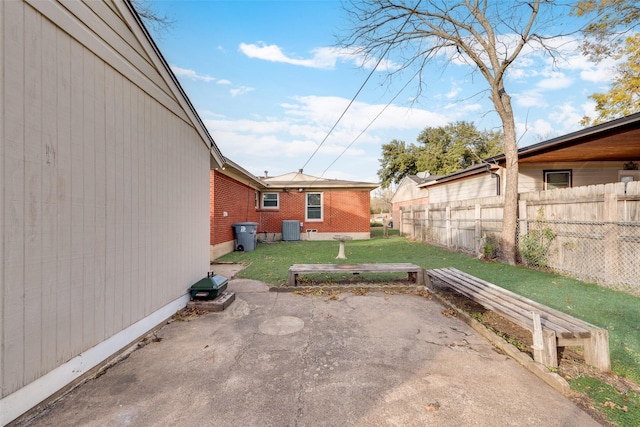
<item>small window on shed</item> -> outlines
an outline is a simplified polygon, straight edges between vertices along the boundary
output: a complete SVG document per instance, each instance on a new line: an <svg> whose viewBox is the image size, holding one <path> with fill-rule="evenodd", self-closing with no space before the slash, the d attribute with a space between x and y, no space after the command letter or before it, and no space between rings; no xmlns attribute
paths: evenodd
<svg viewBox="0 0 640 427"><path fill-rule="evenodd" d="M279 194L277 193L263 193L262 196L262 208L269 209L277 209L279 206Z"/></svg>
<svg viewBox="0 0 640 427"><path fill-rule="evenodd" d="M545 170L544 173L544 178L545 190L549 190L559 188L570 188L572 185L572 170Z"/></svg>

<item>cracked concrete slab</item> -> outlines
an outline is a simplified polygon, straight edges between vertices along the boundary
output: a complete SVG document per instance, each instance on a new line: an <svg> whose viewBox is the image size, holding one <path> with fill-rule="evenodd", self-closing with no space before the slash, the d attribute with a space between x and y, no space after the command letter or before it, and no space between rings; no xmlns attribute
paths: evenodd
<svg viewBox="0 0 640 427"><path fill-rule="evenodd" d="M146 345L96 379L89 381L65 396L32 422L31 426L68 425L99 426L109 425L294 426L501 426L524 425L564 426L598 426L590 416L510 358L499 352L479 334L457 318L442 316L443 307L435 301L414 295L373 293L364 296L342 293L335 298L268 292L267 285L233 278L228 287L236 293L236 301L223 312L206 314L186 322L172 322L155 334L163 339Z"/></svg>

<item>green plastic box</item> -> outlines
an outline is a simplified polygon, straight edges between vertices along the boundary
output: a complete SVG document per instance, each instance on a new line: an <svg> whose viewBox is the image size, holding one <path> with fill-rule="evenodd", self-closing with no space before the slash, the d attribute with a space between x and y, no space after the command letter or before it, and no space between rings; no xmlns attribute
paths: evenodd
<svg viewBox="0 0 640 427"><path fill-rule="evenodd" d="M200 280L190 287L190 293L191 299L209 300L214 299L227 289L228 279L223 276L210 273L207 277Z"/></svg>

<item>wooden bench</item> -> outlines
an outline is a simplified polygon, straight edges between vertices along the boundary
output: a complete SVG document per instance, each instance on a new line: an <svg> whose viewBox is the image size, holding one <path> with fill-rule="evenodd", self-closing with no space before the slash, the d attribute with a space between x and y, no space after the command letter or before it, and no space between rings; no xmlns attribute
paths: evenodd
<svg viewBox="0 0 640 427"><path fill-rule="evenodd" d="M378 273L401 272L407 273L409 281L417 284L423 286L425 278L424 269L418 265L407 263L380 263L376 264L295 264L290 267L288 273L288 286L298 286L298 275L306 273L351 273L355 274L366 273Z"/></svg>
<svg viewBox="0 0 640 427"><path fill-rule="evenodd" d="M611 370L610 361L608 331L541 304L518 295L512 292L453 268L426 270L432 285L441 284L456 291L533 333L533 346L534 360L550 367L558 367L557 347L574 346L583 346L585 363L606 372Z"/></svg>

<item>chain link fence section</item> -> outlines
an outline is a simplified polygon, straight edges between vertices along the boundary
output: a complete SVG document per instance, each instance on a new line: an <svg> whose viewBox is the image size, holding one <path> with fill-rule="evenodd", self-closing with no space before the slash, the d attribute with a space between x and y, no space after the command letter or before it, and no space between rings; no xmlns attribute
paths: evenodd
<svg viewBox="0 0 640 427"><path fill-rule="evenodd" d="M535 220L533 221L520 221L520 229L531 229L534 223L537 229L548 231L553 238L549 242L546 265L553 270L588 282L592 282L638 294L640 293L640 223L618 222L586 221ZM526 262L526 256L522 260Z"/></svg>
<svg viewBox="0 0 640 427"><path fill-rule="evenodd" d="M517 242L519 260L526 264L527 260L523 253L522 244L525 234L534 230L544 230L553 238L549 240L546 252L545 265L551 270L587 282L594 282L604 286L625 291L635 295L640 295L640 222L566 221L534 219L518 221ZM502 218L470 219L456 219L440 216L435 212L427 216L422 208L402 215L404 235L412 239L477 256L482 255L499 255L490 251L498 248L501 236Z"/></svg>

